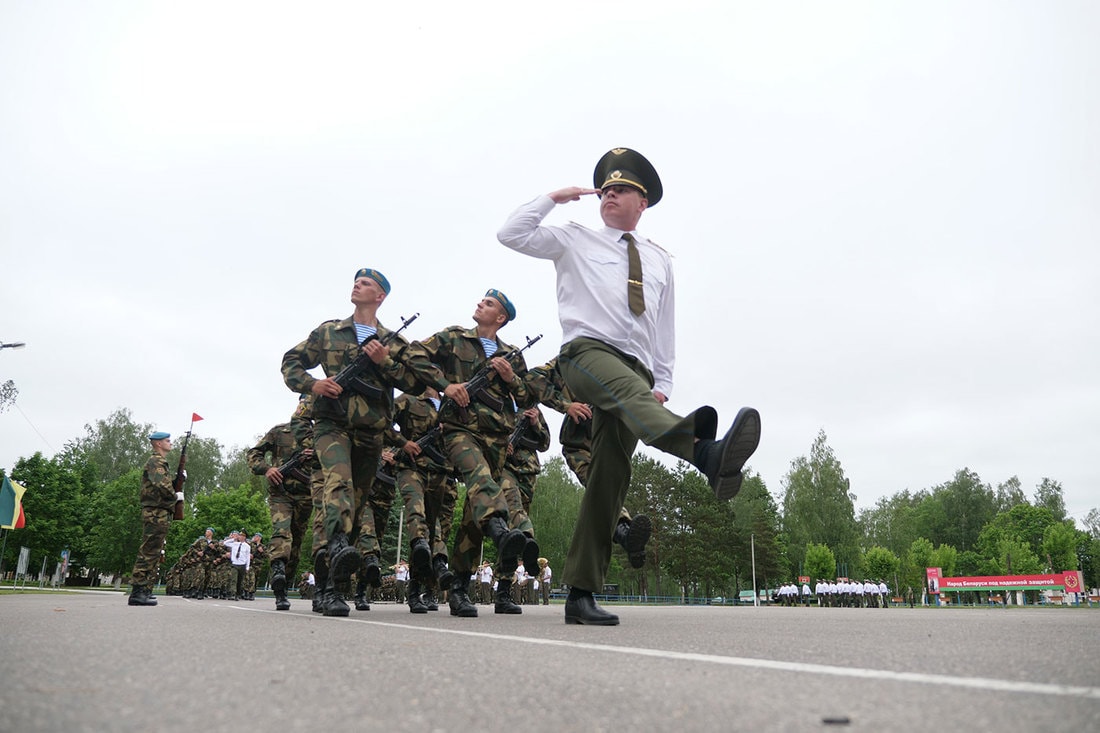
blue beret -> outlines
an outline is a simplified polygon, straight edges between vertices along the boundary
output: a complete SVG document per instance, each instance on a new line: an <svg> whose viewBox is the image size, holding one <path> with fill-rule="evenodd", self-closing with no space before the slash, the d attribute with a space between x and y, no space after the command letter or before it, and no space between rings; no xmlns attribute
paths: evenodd
<svg viewBox="0 0 1100 733"><path fill-rule="evenodd" d="M213 527L209 527L205 530L211 532L215 532L214 528Z"/></svg>
<svg viewBox="0 0 1100 733"><path fill-rule="evenodd" d="M390 293L391 287L387 278L379 271L368 268L360 268L355 275L355 280L364 277L375 280L387 295Z"/></svg>
<svg viewBox="0 0 1100 733"><path fill-rule="evenodd" d="M485 294L485 297L490 297L496 299L504 308L508 316L509 321L514 320L516 316L516 310L513 304L504 293L497 289L490 288Z"/></svg>
<svg viewBox="0 0 1100 733"><path fill-rule="evenodd" d="M148 436L150 441L156 441L170 438L170 434L162 431L158 431L153 433Z"/></svg>

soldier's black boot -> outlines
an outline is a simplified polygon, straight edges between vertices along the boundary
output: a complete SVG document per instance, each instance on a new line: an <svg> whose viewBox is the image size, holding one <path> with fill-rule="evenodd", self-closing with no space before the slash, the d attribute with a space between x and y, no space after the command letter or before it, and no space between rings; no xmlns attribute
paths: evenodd
<svg viewBox="0 0 1100 733"><path fill-rule="evenodd" d="M421 593L422 589L419 580L413 579L409 581L407 590L408 598L407 600L411 613L418 614L426 614L428 609L422 598Z"/></svg>
<svg viewBox="0 0 1100 733"><path fill-rule="evenodd" d="M638 569L644 567L646 556L645 548L652 531L652 525L648 516L639 514L631 520L621 519L617 525L613 538L614 542L620 545L626 550L631 567Z"/></svg>
<svg viewBox="0 0 1100 733"><path fill-rule="evenodd" d="M446 555L441 554L434 557L432 565L436 578L438 587L442 589L450 587L453 583L455 579L455 575L449 568Z"/></svg>
<svg viewBox="0 0 1100 733"><path fill-rule="evenodd" d="M420 537L412 539L411 546L410 559L413 572L418 577L427 577L432 571L432 554L427 540Z"/></svg>
<svg viewBox="0 0 1100 733"><path fill-rule="evenodd" d="M363 559L358 549L349 545L346 535L341 531L337 531L329 541L327 547L330 575L337 584L349 581L351 576L362 569Z"/></svg>
<svg viewBox="0 0 1100 733"><path fill-rule="evenodd" d="M462 578L459 572L456 576L452 584L448 601L451 615L461 617L478 617L478 611L476 607L470 600L467 593L467 578Z"/></svg>
<svg viewBox="0 0 1100 733"><path fill-rule="evenodd" d="M366 594L367 581L365 575L361 574L357 579L355 596L354 597L354 606L357 611L370 611L370 605L367 599Z"/></svg>
<svg viewBox="0 0 1100 733"><path fill-rule="evenodd" d="M504 580L498 580L498 584L495 596L494 614L522 614L522 608L512 601L511 595L512 579Z"/></svg>
<svg viewBox="0 0 1100 733"><path fill-rule="evenodd" d="M373 588L381 588L381 570L378 557L375 555L367 555L362 561L362 569L361 574L367 584Z"/></svg>
<svg viewBox="0 0 1100 733"><path fill-rule="evenodd" d="M425 591L422 596L423 601L428 611L438 611L439 607L434 589L430 588L425 588Z"/></svg>
<svg viewBox="0 0 1100 733"><path fill-rule="evenodd" d="M338 589L330 572L329 578L325 588L325 597L323 611L323 616L342 617L347 617L350 613L350 608L344 599L342 590Z"/></svg>
<svg viewBox="0 0 1100 733"><path fill-rule="evenodd" d="M497 516L493 516L486 522L485 533L494 543L497 549L498 560L505 564L510 560L514 563L523 551L528 539L520 530L510 530L504 518Z"/></svg>
<svg viewBox="0 0 1100 733"><path fill-rule="evenodd" d="M538 543L532 536L525 536L525 544L522 551L522 558L528 573L534 574L538 565L540 550Z"/></svg>
<svg viewBox="0 0 1100 733"><path fill-rule="evenodd" d="M272 560L270 571L270 581L273 592L285 595L287 587L286 565L284 560L280 559Z"/></svg>
<svg viewBox="0 0 1100 733"><path fill-rule="evenodd" d="M315 554L314 563L314 570L316 583L314 596L312 600L312 611L315 613L323 613L326 594L324 589L327 585L329 576L326 551L322 549Z"/></svg>
<svg viewBox="0 0 1100 733"><path fill-rule="evenodd" d="M151 595L147 586L134 585L127 605L138 606L157 606L157 600Z"/></svg>

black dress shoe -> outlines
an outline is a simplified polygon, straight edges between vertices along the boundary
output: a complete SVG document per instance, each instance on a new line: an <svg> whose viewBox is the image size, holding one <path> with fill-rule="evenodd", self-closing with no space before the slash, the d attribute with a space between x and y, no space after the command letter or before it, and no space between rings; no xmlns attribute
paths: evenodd
<svg viewBox="0 0 1100 733"><path fill-rule="evenodd" d="M696 455L693 463L707 478L717 498L721 500L730 500L739 492L743 478L742 468L758 447L761 433L761 422L759 412L753 408L745 407L740 410L729 430L720 442L701 440L696 444Z"/></svg>
<svg viewBox="0 0 1100 733"><path fill-rule="evenodd" d="M590 593L579 593L575 595L572 590L565 604L565 624L598 625L619 625L619 617L605 611L596 604L593 597Z"/></svg>

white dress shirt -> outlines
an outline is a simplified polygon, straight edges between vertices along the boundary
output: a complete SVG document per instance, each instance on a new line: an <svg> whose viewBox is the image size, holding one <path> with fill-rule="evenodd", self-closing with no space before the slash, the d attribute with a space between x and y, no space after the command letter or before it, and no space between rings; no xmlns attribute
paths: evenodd
<svg viewBox="0 0 1100 733"><path fill-rule="evenodd" d="M621 238L624 232L609 227L593 230L573 222L563 227L540 226L541 221L556 205L549 196L543 195L515 210L498 233L499 242L518 252L554 262L557 275L557 296L563 343L582 337L596 339L640 360L654 375L654 390L670 397L675 356L675 321L673 273L669 254L643 236L634 233L642 265L645 311L639 316L632 315L628 302L628 270L627 245Z"/></svg>
<svg viewBox="0 0 1100 733"><path fill-rule="evenodd" d="M232 540L224 543L230 552L230 556L231 564L235 566L243 565L247 569L250 564L251 547L245 542L237 542Z"/></svg>

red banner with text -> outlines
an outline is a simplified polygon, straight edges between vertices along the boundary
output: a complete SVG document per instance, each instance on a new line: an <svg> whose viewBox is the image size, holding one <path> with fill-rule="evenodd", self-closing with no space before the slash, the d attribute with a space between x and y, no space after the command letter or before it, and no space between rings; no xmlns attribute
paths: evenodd
<svg viewBox="0 0 1100 733"><path fill-rule="evenodd" d="M927 568L930 592L974 590L1008 590L1053 589L1061 588L1071 592L1077 592L1081 587L1079 571L1073 571L1032 575L953 577L940 577L940 568ZM932 590L933 585L936 589Z"/></svg>

